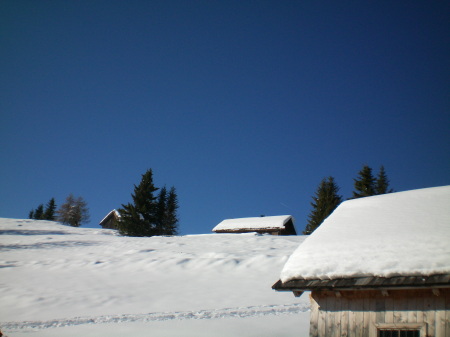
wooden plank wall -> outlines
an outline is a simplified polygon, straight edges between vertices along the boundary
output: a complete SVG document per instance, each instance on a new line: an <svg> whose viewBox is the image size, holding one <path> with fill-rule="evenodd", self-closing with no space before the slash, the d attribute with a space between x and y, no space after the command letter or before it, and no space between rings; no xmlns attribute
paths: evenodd
<svg viewBox="0 0 450 337"><path fill-rule="evenodd" d="M368 291L342 291L338 292L326 291L313 291L310 296L311 306L310 337L377 337L377 324L383 324L426 323L426 336L420 335L424 337L450 337L450 288L436 290L427 289L421 290L399 290L384 292L372 290Z"/></svg>

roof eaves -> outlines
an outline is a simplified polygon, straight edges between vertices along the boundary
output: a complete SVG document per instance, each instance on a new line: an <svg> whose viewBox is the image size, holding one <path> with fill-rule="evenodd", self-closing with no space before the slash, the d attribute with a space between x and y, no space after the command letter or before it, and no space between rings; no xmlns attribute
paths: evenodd
<svg viewBox="0 0 450 337"><path fill-rule="evenodd" d="M300 292L310 290L354 290L385 289L423 288L426 287L450 287L450 274L436 274L438 275L420 276L405 276L383 277L369 276L365 277L343 278L327 280L313 279L314 280L298 279L292 280L284 283L280 280L272 286L273 289L279 291L289 291Z"/></svg>
<svg viewBox="0 0 450 337"><path fill-rule="evenodd" d="M279 231L283 229L281 228L270 227L250 228L246 227L243 227L239 228L225 228L214 230L214 231L219 233L222 232L258 232L263 231L267 232L268 231Z"/></svg>

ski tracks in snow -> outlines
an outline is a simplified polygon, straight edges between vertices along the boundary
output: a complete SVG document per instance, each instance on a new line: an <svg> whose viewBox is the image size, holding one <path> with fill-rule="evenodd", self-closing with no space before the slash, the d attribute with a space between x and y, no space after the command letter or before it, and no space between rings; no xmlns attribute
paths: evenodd
<svg viewBox="0 0 450 337"><path fill-rule="evenodd" d="M302 303L296 304L270 305L229 308L208 310L192 311L170 312L159 312L143 314L131 314L113 315L97 316L77 317L66 319L59 319L43 321L5 322L0 323L1 328L9 331L27 329L39 330L43 329L61 327L89 324L116 323L123 323L144 322L174 320L199 319L241 318L275 315L294 314L309 311L309 305Z"/></svg>

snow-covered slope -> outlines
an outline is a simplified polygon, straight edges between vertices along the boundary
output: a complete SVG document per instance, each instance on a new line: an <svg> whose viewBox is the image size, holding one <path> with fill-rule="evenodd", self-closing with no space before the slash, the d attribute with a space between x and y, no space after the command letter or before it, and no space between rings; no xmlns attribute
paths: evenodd
<svg viewBox="0 0 450 337"><path fill-rule="evenodd" d="M450 186L444 186L389 194L346 201L339 206L323 223L292 255L282 270L281 279L283 283L296 278L315 279L325 279L341 277L376 276L417 275L426 275L450 272Z"/></svg>
<svg viewBox="0 0 450 337"><path fill-rule="evenodd" d="M287 258L305 237L288 237L248 234L214 234L168 237L134 238L117 236L114 230L74 228L47 221L0 219L0 328L10 336L72 336L80 333L84 336L122 336L126 334L134 336L203 336L204 329L215 329L214 336L233 336L239 326L240 336L284 336L296 336L302 328L307 335L309 318L307 299L298 300L288 293L276 293L270 289ZM122 322L119 329L114 322ZM202 319L195 324L192 319Z"/></svg>

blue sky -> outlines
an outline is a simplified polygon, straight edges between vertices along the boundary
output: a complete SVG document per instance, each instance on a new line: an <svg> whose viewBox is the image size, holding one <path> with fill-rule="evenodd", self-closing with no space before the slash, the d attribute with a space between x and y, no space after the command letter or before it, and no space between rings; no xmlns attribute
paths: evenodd
<svg viewBox="0 0 450 337"><path fill-rule="evenodd" d="M176 186L179 198L180 233L184 234L207 233L222 219L252 216L292 214L300 231L304 228L311 208L310 201L323 177L334 176L345 199L350 197L354 178L365 163L376 171L385 166L393 188L398 191L450 184L450 6L448 2L434 1L359 2L308 1L22 1L5 0L0 3L0 217L26 218L30 210L54 197L60 206L69 193L84 197L89 204L92 228L112 209L130 201L134 186L148 168L152 168L156 186Z"/></svg>

